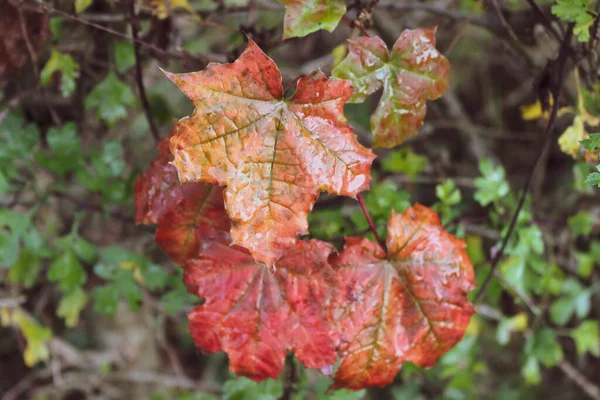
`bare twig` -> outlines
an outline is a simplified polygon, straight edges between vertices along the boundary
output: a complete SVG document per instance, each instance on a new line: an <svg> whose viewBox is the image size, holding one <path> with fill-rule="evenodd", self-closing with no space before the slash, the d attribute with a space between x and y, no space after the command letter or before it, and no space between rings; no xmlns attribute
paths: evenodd
<svg viewBox="0 0 600 400"><path fill-rule="evenodd" d="M535 172L544 152L551 142L552 132L556 121L559 105L559 99L562 92L564 77L565 66L569 53L569 45L573 31L573 24L570 24L568 30L562 43L560 52L556 62L558 67L557 80L555 85L552 89L552 93L554 100L549 120L544 133L544 141L531 167L528 175L522 189L518 204L506 234L502 241L501 246L491 262L491 270L476 295L474 301L477 302L485 292L495 274L495 272L503 255L509 240L513 233L521 210L523 206L531 185Z"/></svg>
<svg viewBox="0 0 600 400"><path fill-rule="evenodd" d="M558 367L572 380L591 398L595 400L600 400L600 387L599 387L589 380L582 374L571 364L566 360L562 359L558 364Z"/></svg>
<svg viewBox="0 0 600 400"><path fill-rule="evenodd" d="M157 144L160 140L160 136L157 127L153 118L143 81L143 77L139 44L139 28L140 30L139 22L136 16L135 9L135 0L124 0L125 5L128 9L130 16L130 23L132 32L135 60L135 72L137 85L144 112L152 134Z"/></svg>
<svg viewBox="0 0 600 400"><path fill-rule="evenodd" d="M7 307L12 307L10 308L16 307L24 303L26 299L25 298L24 296L18 296L20 297L6 298L0 298L0 308Z"/></svg>

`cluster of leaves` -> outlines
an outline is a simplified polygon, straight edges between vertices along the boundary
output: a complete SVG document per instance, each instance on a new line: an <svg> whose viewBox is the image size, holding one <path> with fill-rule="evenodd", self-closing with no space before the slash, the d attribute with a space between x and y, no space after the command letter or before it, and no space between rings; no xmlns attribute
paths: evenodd
<svg viewBox="0 0 600 400"><path fill-rule="evenodd" d="M333 378L334 386L355 389L391 383L405 360L428 367L460 340L474 310L465 297L473 285L473 271L462 242L445 232L436 213L420 204L409 208L401 215L391 211L387 228L387 251L367 239L349 237L338 255L326 241L296 239L298 235L307 233L307 216L321 191L354 197L368 186L373 153L359 144L343 116L343 105L352 94L354 84L363 95L372 92L378 72L352 80L329 79L319 71L298 80L292 97L284 97L279 69L251 40L245 52L232 64L210 64L205 71L183 74L166 74L191 99L197 110L175 126L171 136L159 144L159 156L136 184L136 221L157 224L156 240L184 269L185 286L205 302L189 314L190 330L197 346L207 352L225 351L229 355L231 371L258 380L277 376L282 371L286 350L292 351L305 366L333 374L333 365L341 359ZM447 83L431 86L439 80L447 82L448 62L434 48L433 30L406 31L396 43L389 64L384 56L376 68L388 75L383 81L403 80L421 96L405 97L382 113L396 113L403 117L383 116L385 129L375 133L375 145L394 146L416 131L423 120L425 98L438 96ZM373 82L361 89L359 82L365 80ZM343 71L350 61L340 64L338 71ZM380 47L383 42L376 37L374 44ZM353 59L358 46L348 56ZM227 186L224 191L213 184Z"/></svg>

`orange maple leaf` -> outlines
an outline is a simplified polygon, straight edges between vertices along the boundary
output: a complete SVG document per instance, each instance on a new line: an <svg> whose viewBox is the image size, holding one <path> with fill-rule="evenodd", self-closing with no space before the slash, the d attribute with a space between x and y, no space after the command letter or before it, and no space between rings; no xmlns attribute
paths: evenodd
<svg viewBox="0 0 600 400"><path fill-rule="evenodd" d="M165 73L190 99L196 108L192 115L179 121L169 145L182 183L202 181L227 186L224 193L226 210L233 222L231 232L233 242L247 248L257 260L270 266L295 244L298 235L307 233L307 216L321 191L353 197L367 188L370 180L370 167L375 156L370 150L360 145L343 115L343 106L352 93L350 81L329 79L320 71L298 80L295 93L289 98L284 97L281 74L274 62L250 39L247 49L233 64L210 64L204 71L182 74Z"/></svg>

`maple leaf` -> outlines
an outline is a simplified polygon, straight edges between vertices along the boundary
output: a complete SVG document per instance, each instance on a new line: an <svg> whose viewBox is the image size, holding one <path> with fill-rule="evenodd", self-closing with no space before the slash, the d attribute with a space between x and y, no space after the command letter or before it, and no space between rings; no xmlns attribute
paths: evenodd
<svg viewBox="0 0 600 400"><path fill-rule="evenodd" d="M321 191L353 197L367 188L370 180L370 166L375 156L371 151L360 145L343 115L343 106L353 91L348 81L327 78L320 70L299 80L294 95L290 98L284 98L281 74L274 62L250 40L246 51L232 64L211 64L203 71L184 74L165 73L190 99L196 108L192 115L179 121L177 131L169 143L181 182L203 181L227 186L224 194L226 210L233 222L231 232L233 242L247 248L257 260L270 265L295 243L298 235L307 233L307 216Z"/></svg>
<svg viewBox="0 0 600 400"><path fill-rule="evenodd" d="M192 199L201 195L206 190L205 185L199 184L180 184L176 168L169 163L174 159L169 149L169 139L176 131L174 128L166 139L161 140L158 146L158 157L153 161L149 167L138 179L135 184L135 191L134 200L136 212L136 224L157 224L162 216L169 211L186 198Z"/></svg>
<svg viewBox="0 0 600 400"><path fill-rule="evenodd" d="M281 3L285 5L284 28L283 38L301 37L322 29L333 31L337 26L342 17L346 12L345 0L277 0Z"/></svg>
<svg viewBox="0 0 600 400"><path fill-rule="evenodd" d="M432 366L440 356L461 340L474 309L467 299L467 294L474 285L474 275L472 265L464 249L465 244L443 230L439 218L435 212L418 204L400 214L392 213L388 225L387 254L376 244L366 239L348 238L345 246L339 255L332 257L331 264L346 285L345 292L338 300L339 304L335 316L340 322L340 329L342 333L340 349L342 360L334 378L336 387L358 389L373 385L383 386L391 383L404 361L409 361L424 367Z"/></svg>
<svg viewBox="0 0 600 400"><path fill-rule="evenodd" d="M176 131L173 129L170 136L162 140L159 144L159 154L149 167L138 179L135 185L136 224L158 224L155 240L174 261L183 264L191 258L196 258L199 254L202 243L210 240L223 241L229 240L230 221L224 209L222 191L220 187L209 184L196 182L180 184L176 169L170 162L173 158L169 149L169 137Z"/></svg>
<svg viewBox="0 0 600 400"><path fill-rule="evenodd" d="M184 264L190 259L198 257L202 249L203 244L208 241L226 242L230 240L229 232L230 226L230 221L224 209L222 191L220 187L214 185L198 183L193 183L189 185L197 185L203 188L203 192L193 199L186 198L171 211L165 214L159 222L155 238L156 243L177 263Z"/></svg>
<svg viewBox="0 0 600 400"><path fill-rule="evenodd" d="M189 313L190 331L197 347L207 352L225 351L229 355L231 372L258 380L277 377L283 368L286 350L293 351L298 359L307 367L318 368L329 366L336 362L337 329L328 320L328 306L339 284L336 276L326 260L333 250L329 244L315 240L300 241L281 258L273 269L257 262L243 249L216 242L208 242L203 247L201 259L193 261L185 267L184 281L190 291L206 301Z"/></svg>
<svg viewBox="0 0 600 400"><path fill-rule="evenodd" d="M374 135L373 147L394 147L402 143L411 136L416 134L423 123L426 112L426 99L432 100L441 96L449 86L449 62L435 47L435 28L427 29L405 30L394 45L390 54L382 39L378 37L363 37L349 40L349 55L331 72L334 77L352 80L355 91L350 102L362 102L372 93L383 87L383 93L377 108L371 118L371 129Z"/></svg>

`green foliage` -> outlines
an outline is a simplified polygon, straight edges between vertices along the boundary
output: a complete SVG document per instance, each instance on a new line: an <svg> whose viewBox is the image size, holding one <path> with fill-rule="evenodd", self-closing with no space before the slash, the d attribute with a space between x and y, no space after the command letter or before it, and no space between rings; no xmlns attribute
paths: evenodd
<svg viewBox="0 0 600 400"><path fill-rule="evenodd" d="M505 179L505 172L503 166L494 166L490 160L486 159L482 159L479 163L479 169L482 175L474 180L476 191L474 197L477 202L483 206L486 206L501 199L509 193L510 188Z"/></svg>
<svg viewBox="0 0 600 400"><path fill-rule="evenodd" d="M79 76L79 65L70 55L62 53L55 49L53 49L50 58L45 65L40 74L40 80L44 86L48 86L55 73L60 73L61 79L60 87L63 96L67 97L71 95L75 89L76 85L75 81Z"/></svg>
<svg viewBox="0 0 600 400"><path fill-rule="evenodd" d="M104 145L103 150L93 149L90 158L90 162L83 168L78 169L76 173L78 180L85 186L92 191L101 193L108 202L117 203L125 201L130 193L130 188L127 181L122 177L126 166L123 157L123 150L122 145L118 142L109 140Z"/></svg>
<svg viewBox="0 0 600 400"><path fill-rule="evenodd" d="M104 285L96 287L91 293L94 300L94 309L102 314L112 315L116 310L120 299L124 299L133 310L138 310L143 296L142 286L152 290L163 289L169 283L169 276L163 268L151 262L142 256L117 246L109 246L102 250L99 263L94 266L94 273L108 282Z"/></svg>
<svg viewBox="0 0 600 400"><path fill-rule="evenodd" d="M534 357L544 366L549 367L555 366L564 356L562 348L557 340L555 331L549 328L544 328L528 336L524 351L526 355Z"/></svg>
<svg viewBox="0 0 600 400"><path fill-rule="evenodd" d="M460 190L455 185L454 181L447 179L443 183L436 185L436 195L440 202L436 209L441 215L442 223L445 225L449 223L459 215L459 211L454 207L461 203L462 197Z"/></svg>
<svg viewBox="0 0 600 400"><path fill-rule="evenodd" d="M590 299L591 295L599 290L600 286L592 286L586 289L575 279L568 279L563 282L561 289L562 295L552 303L550 310L550 316L552 321L558 325L565 325L575 313L579 319L584 319L589 313L591 308Z"/></svg>
<svg viewBox="0 0 600 400"><path fill-rule="evenodd" d="M586 320L580 324L577 328L570 330L570 334L576 344L577 353L581 356L588 352L596 357L600 357L600 333L599 322L595 320Z"/></svg>
<svg viewBox="0 0 600 400"><path fill-rule="evenodd" d="M81 312L87 303L88 299L88 295L86 293L81 287L78 287L67 295L62 298L57 309L57 315L63 318L67 327L72 327L76 326Z"/></svg>
<svg viewBox="0 0 600 400"><path fill-rule="evenodd" d="M589 235L592 230L594 222L594 218L590 213L582 211L573 216L568 219L568 224L572 231L578 235L585 236Z"/></svg>
<svg viewBox="0 0 600 400"><path fill-rule="evenodd" d="M114 42L114 62L118 72L123 73L127 71L130 68L135 65L135 60L134 47L132 43L119 40Z"/></svg>
<svg viewBox="0 0 600 400"><path fill-rule="evenodd" d="M256 399L273 400L279 399L283 393L283 387L282 382L270 379L260 382L255 382L249 379L242 377L238 377L226 381L223 387L223 400L252 400Z"/></svg>
<svg viewBox="0 0 600 400"><path fill-rule="evenodd" d="M114 73L110 72L88 95L85 99L84 104L86 109L96 109L98 118L102 120L110 127L114 126L117 122L127 116L127 107L136 103L136 98L132 90L127 85L117 78Z"/></svg>
<svg viewBox="0 0 600 400"><path fill-rule="evenodd" d="M77 126L73 123L67 123L61 128L52 128L47 131L47 142L50 149L49 153L43 152L37 153L37 161L40 165L49 170L64 176L65 174L79 169L83 162L81 151L81 145L79 137L77 135Z"/></svg>
<svg viewBox="0 0 600 400"><path fill-rule="evenodd" d="M424 171L427 163L427 157L416 154L410 147L401 147L401 148L393 151L386 157L382 161L382 167L383 171L394 173L401 173L413 178L417 175Z"/></svg>
<svg viewBox="0 0 600 400"><path fill-rule="evenodd" d="M600 133L596 133L594 134L590 134L589 137L581 141L582 146L588 151L597 153L597 158L600 159ZM589 186L595 186L600 187L600 164L595 167L598 172L593 172L588 175L584 183Z"/></svg>
<svg viewBox="0 0 600 400"><path fill-rule="evenodd" d="M590 29L597 15L590 9L590 0L557 0L556 4L552 8L552 13L559 18L565 21L575 23L574 33L580 42L587 42L590 38Z"/></svg>

